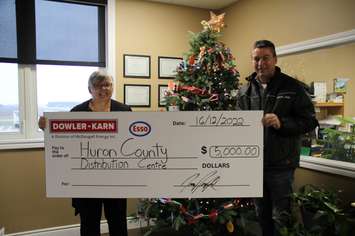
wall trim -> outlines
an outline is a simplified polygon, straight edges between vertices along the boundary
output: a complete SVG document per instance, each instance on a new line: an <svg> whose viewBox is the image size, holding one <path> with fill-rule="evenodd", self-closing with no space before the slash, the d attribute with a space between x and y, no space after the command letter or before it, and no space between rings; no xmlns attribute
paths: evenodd
<svg viewBox="0 0 355 236"><path fill-rule="evenodd" d="M328 173L344 176L348 177L355 178L355 165L354 163L339 161L321 158L317 157L305 156L301 156L300 161L300 167Z"/></svg>
<svg viewBox="0 0 355 236"><path fill-rule="evenodd" d="M117 87L118 82L118 78L116 74L116 1L114 0L108 0L107 5L107 36L106 34L107 40L107 46L106 50L107 54L107 66L106 64L107 73L113 77L114 83ZM116 97L116 89L114 89L112 97Z"/></svg>
<svg viewBox="0 0 355 236"><path fill-rule="evenodd" d="M36 230L20 232L16 233L6 234L4 235L7 236L80 236L80 225L78 224L74 224L72 225L68 225L56 227L46 228ZM147 226L147 222L143 220L137 219L139 220L134 220L128 219L127 222L127 226L129 230L132 229L136 229ZM101 224L101 233L108 233L108 228L107 221L102 219ZM6 229L5 228L5 233L6 233Z"/></svg>
<svg viewBox="0 0 355 236"><path fill-rule="evenodd" d="M291 54L293 54L306 51L315 50L321 48L339 45L348 43L355 42L355 29L350 30L342 32L308 40L295 43L282 46L276 48L277 55L279 56L283 56Z"/></svg>
<svg viewBox="0 0 355 236"><path fill-rule="evenodd" d="M19 149L41 148L45 147L44 146L44 142L43 138L38 138L40 139L12 139L14 140L9 139L5 141L0 141L0 150Z"/></svg>

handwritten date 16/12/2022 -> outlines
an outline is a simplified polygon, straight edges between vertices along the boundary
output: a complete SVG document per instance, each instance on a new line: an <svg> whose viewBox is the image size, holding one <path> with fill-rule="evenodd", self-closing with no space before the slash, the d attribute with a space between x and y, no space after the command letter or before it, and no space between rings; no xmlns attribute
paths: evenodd
<svg viewBox="0 0 355 236"><path fill-rule="evenodd" d="M250 126L246 124L245 125L245 121L243 117L234 116L230 117L231 116L226 116L225 113L221 113L218 115L212 115L212 114L196 116L195 118L195 122L192 126L192 127L211 126Z"/></svg>

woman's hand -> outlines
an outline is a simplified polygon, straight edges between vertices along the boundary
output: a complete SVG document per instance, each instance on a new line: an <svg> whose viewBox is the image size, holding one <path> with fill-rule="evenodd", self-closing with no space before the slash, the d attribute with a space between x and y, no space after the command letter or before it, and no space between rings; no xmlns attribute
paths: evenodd
<svg viewBox="0 0 355 236"><path fill-rule="evenodd" d="M47 119L43 116L42 116L39 118L38 125L41 130L44 130L46 127Z"/></svg>

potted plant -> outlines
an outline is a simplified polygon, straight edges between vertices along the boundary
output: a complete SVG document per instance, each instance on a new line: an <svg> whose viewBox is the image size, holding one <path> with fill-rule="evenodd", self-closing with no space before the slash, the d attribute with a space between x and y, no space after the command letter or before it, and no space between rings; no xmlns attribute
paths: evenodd
<svg viewBox="0 0 355 236"><path fill-rule="evenodd" d="M340 206L339 198L337 197L337 193L333 191L311 185L305 185L297 192L293 193L293 198L301 209L301 213L304 227L309 234L310 235L314 234L319 235L350 235L349 223L347 217L339 206Z"/></svg>
<svg viewBox="0 0 355 236"><path fill-rule="evenodd" d="M324 135L324 139L319 142L324 145L322 152L322 157L327 159L331 159L335 160L355 163L355 122L354 118L348 117L338 118L341 123L341 125L349 127L349 130L345 130L325 128L323 131Z"/></svg>

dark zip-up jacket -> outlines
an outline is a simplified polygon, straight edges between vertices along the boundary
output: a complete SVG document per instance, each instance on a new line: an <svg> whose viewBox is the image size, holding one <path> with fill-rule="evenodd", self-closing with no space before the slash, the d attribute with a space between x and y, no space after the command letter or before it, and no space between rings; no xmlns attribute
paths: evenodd
<svg viewBox="0 0 355 236"><path fill-rule="evenodd" d="M315 115L314 107L309 96L299 81L281 72L280 68L276 67L275 73L263 93L260 83L256 80L256 72L247 78L248 83L238 91L237 110L263 110L264 114L269 113L273 113L277 115L281 123L280 129L276 129L272 127L264 127L264 167L266 170L270 169L291 169L299 166L301 140L301 136L306 133L313 130L318 124Z"/></svg>
<svg viewBox="0 0 355 236"><path fill-rule="evenodd" d="M115 100L111 99L111 102L110 111L131 111L131 108L128 106ZM91 99L77 105L71 109L71 112L81 112L79 111L86 112L92 112L92 111L89 106Z"/></svg>
<svg viewBox="0 0 355 236"><path fill-rule="evenodd" d="M112 99L111 100L110 112L123 111L131 111L131 109L129 106ZM71 112L92 112L92 111L89 106L91 99L88 100L78 105L77 105L71 109ZM82 204L82 202L81 198L73 198L72 201L72 205L75 209L75 214L76 216L79 212ZM126 213L124 212L123 212L124 214Z"/></svg>

